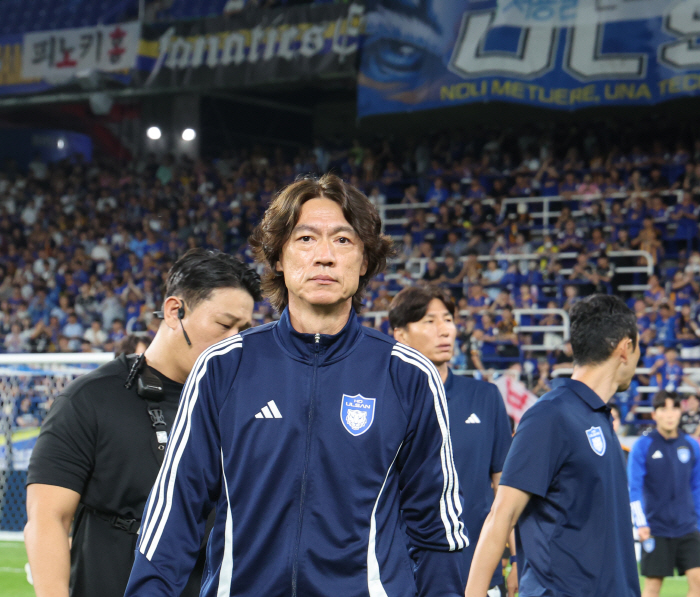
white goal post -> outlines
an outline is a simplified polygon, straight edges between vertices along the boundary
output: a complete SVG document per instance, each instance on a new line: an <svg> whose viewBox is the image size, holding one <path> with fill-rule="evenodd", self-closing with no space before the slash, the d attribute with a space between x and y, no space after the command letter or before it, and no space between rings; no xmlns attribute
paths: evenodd
<svg viewBox="0 0 700 597"><path fill-rule="evenodd" d="M56 353L36 354L20 353L16 354L0 354L0 540L23 540L22 529L26 521L26 478L29 459L43 420L49 411L54 398L70 383L78 377L114 359L114 353Z"/></svg>

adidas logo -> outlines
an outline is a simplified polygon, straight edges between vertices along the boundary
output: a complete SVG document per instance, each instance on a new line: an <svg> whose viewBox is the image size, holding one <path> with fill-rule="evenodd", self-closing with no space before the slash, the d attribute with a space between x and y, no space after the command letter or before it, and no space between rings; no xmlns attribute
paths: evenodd
<svg viewBox="0 0 700 597"><path fill-rule="evenodd" d="M476 424L481 423L480 419L478 417L475 413L472 413L465 421L466 424Z"/></svg>
<svg viewBox="0 0 700 597"><path fill-rule="evenodd" d="M657 451L656 450L652 456L652 459L658 459L663 458L663 454L658 450Z"/></svg>
<svg viewBox="0 0 700 597"><path fill-rule="evenodd" d="M255 415L255 418L261 419L263 418L270 419L274 418L279 419L283 418L273 399Z"/></svg>

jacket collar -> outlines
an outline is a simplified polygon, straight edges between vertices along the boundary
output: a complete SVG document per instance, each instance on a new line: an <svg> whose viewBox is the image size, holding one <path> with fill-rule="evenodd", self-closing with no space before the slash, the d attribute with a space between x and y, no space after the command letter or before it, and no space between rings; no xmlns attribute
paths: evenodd
<svg viewBox="0 0 700 597"><path fill-rule="evenodd" d="M342 330L336 335L300 333L293 328L290 319L288 308L285 308L274 330L275 337L282 348L294 358L306 362L313 362L318 354L318 364L328 364L344 357L352 351L364 332L355 312L352 308L349 318Z"/></svg>
<svg viewBox="0 0 700 597"><path fill-rule="evenodd" d="M590 388L585 384L577 380L569 379L564 379L560 384L560 386L566 387L574 393L593 410L602 410L608 408L604 401Z"/></svg>

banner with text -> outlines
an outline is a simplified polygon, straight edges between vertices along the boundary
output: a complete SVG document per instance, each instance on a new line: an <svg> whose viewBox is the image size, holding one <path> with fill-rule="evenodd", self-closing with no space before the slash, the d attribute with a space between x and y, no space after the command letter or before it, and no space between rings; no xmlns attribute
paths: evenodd
<svg viewBox="0 0 700 597"><path fill-rule="evenodd" d="M234 16L144 26L138 65L139 85L159 87L241 87L253 84L286 82L320 77L357 76L357 54L365 7L359 4L298 6L276 9L251 9Z"/></svg>
<svg viewBox="0 0 700 597"><path fill-rule="evenodd" d="M78 79L90 80L90 85L96 85L101 77L123 85L129 82L130 71L135 67L140 40L140 24L136 22L120 24L0 36L0 95L25 94L39 93L73 84L79 84Z"/></svg>
<svg viewBox="0 0 700 597"><path fill-rule="evenodd" d="M700 0L492 0L423 0L414 6L389 0L380 0L368 9L358 88L358 112L359 116L451 106L468 102L509 101L543 107L571 110L589 106L654 104L669 99L700 94Z"/></svg>
<svg viewBox="0 0 700 597"><path fill-rule="evenodd" d="M92 71L111 72L118 72L132 69L135 65L140 36L140 24L135 22L112 25L29 33L23 35L22 76L28 79L35 78L61 82L78 74Z"/></svg>

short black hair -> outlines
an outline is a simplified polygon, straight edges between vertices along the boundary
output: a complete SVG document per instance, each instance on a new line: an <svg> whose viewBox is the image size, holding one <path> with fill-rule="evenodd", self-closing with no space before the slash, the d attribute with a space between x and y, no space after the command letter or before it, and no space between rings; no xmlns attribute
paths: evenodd
<svg viewBox="0 0 700 597"><path fill-rule="evenodd" d="M149 335L140 336L135 334L130 334L122 339L117 345L115 349L115 358L123 354L130 355L136 353L136 349L139 343L143 344L147 347L151 345L152 339Z"/></svg>
<svg viewBox="0 0 700 597"><path fill-rule="evenodd" d="M620 298L612 295L594 294L576 303L571 309L570 314L571 343L573 352L574 364L579 366L600 364L607 360L612 354L620 341L626 338L632 339L633 347L636 347L638 332L635 314Z"/></svg>
<svg viewBox="0 0 700 597"><path fill-rule="evenodd" d="M659 390L653 397L652 402L652 407L654 411L659 408L663 408L666 404L666 400L672 400L674 408L681 408L681 399L679 395L675 392L663 390Z"/></svg>
<svg viewBox="0 0 700 597"><path fill-rule="evenodd" d="M226 253L199 248L195 248L188 251L174 263L168 274L164 297L177 296L183 300L189 309L193 309L201 302L210 298L213 291L220 288L240 288L248 292L256 302L261 300L260 278L256 271L235 257Z"/></svg>
<svg viewBox="0 0 700 597"><path fill-rule="evenodd" d="M409 324L419 321L425 316L429 303L434 299L438 299L443 303L450 314L454 317L456 310L454 301L450 293L444 288L432 286L415 286L404 288L394 297L389 310L389 322L392 329L405 328Z"/></svg>

